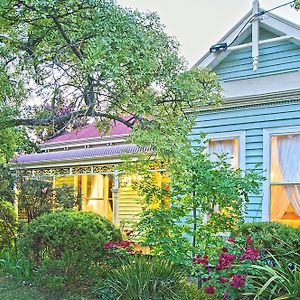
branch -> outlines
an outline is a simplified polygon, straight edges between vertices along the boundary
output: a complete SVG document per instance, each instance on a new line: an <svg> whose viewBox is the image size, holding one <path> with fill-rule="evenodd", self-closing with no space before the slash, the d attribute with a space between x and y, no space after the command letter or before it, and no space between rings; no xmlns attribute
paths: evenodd
<svg viewBox="0 0 300 300"><path fill-rule="evenodd" d="M104 118L120 122L130 128L133 128L134 123L121 117L111 114L99 112L96 112L91 109L81 110L74 112L69 113L61 116L55 117L52 116L47 118L29 118L11 119L8 123L4 124L0 124L3 129L3 127L24 126L51 126L60 124L68 122L73 118L78 118L87 116L91 116Z"/></svg>

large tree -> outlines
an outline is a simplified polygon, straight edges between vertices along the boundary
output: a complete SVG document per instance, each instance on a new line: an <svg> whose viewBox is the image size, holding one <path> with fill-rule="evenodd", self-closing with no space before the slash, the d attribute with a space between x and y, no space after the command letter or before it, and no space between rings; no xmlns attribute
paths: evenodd
<svg viewBox="0 0 300 300"><path fill-rule="evenodd" d="M202 105L218 103L220 88L214 74L207 70L194 69L188 70L183 59L178 54L178 43L164 32L164 27L155 13L141 13L118 6L113 0L0 0L0 127L29 126L47 128L47 135L58 134L73 126L79 126L89 118L95 118L98 123L107 126L113 120L117 120L131 127L145 128L160 131L168 130L179 126L184 119L184 108Z"/></svg>

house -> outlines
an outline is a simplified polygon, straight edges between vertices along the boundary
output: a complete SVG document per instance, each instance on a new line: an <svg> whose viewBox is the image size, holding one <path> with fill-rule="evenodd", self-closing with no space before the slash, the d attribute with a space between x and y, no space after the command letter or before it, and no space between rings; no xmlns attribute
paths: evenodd
<svg viewBox="0 0 300 300"><path fill-rule="evenodd" d="M195 67L203 67L212 69L219 76L224 92L225 104L218 109L200 108L197 112L197 123L191 134L191 138L197 138L200 132L205 132L211 140L209 147L212 152L223 153L229 153L233 166L247 170L255 168L263 172L266 179L262 184L260 194L251 196L246 211L246 221L275 221L300 227L300 27L272 13L259 8L259 2L255 0L253 4L253 9L215 45L211 47L210 51L198 61Z"/></svg>
<svg viewBox="0 0 300 300"><path fill-rule="evenodd" d="M54 181L52 186L57 187L64 185L72 186L76 195L82 197L82 209L86 211L92 211L101 215L107 218L117 225L134 221L137 216L141 211L143 207L137 192L133 190L131 184L132 176L121 176L116 168L125 154L130 154L132 159L141 152L149 152L151 155L151 148L140 148L135 145L126 143L126 138L132 129L119 122L114 122L109 131L101 135L95 126L90 124L73 132L64 134L51 139L40 145L41 153L37 153L17 156L12 162L12 167L16 169L21 169L23 174L28 177L35 177ZM163 176L161 176L161 172L157 171L157 175L163 182Z"/></svg>
<svg viewBox="0 0 300 300"><path fill-rule="evenodd" d="M259 8L259 2L254 0L253 9L203 57L198 61L195 67L211 68L218 75L224 90L224 104L217 108L203 107L189 112L197 115L197 123L190 135L195 142L201 132L206 133L209 139L209 151L216 153L228 153L232 166L247 170L255 168L264 173L266 180L262 183L260 194L251 196L245 212L247 221L273 221L300 226L300 27L272 13ZM138 197L130 185L131 178L126 179L127 184L119 185L119 172L114 170L115 165L120 164L122 153L130 153L133 157L143 151L151 151L151 148L141 149L134 145L126 143L125 137L131 132L123 125L117 122L108 134L100 136L98 131L92 124L73 133L65 134L49 141L41 146L42 153L38 154L22 155L13 162L15 166L25 170L28 176L39 175L50 176L56 186L65 183L74 186L75 191L83 196L83 209L94 211L108 218L118 225L121 221L133 220L142 209L142 205L137 201ZM162 184L164 179L158 169Z"/></svg>

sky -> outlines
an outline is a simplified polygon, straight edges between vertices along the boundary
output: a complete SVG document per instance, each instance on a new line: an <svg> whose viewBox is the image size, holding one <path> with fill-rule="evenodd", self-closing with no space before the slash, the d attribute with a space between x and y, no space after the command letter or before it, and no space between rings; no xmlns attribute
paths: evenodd
<svg viewBox="0 0 300 300"><path fill-rule="evenodd" d="M140 11L153 11L157 12L161 19L162 23L166 26L165 30L170 35L176 37L181 45L181 54L187 61L190 66L194 65L208 50L210 46L216 43L252 8L252 0L116 0L121 6L137 9ZM272 11L276 14L300 25L300 12L288 6ZM266 10L271 9L285 3L290 2L287 0L260 0L260 6Z"/></svg>

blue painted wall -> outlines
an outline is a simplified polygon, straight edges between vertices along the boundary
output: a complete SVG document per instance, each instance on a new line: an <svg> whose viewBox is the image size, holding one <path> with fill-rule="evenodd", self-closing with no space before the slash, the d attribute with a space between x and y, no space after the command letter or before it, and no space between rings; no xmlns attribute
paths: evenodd
<svg viewBox="0 0 300 300"><path fill-rule="evenodd" d="M260 168L258 170L262 171L263 155L263 129L270 128L293 126L300 126L300 101L297 103L287 103L272 105L257 106L257 107L220 110L199 113L197 119L197 123L191 133L191 138L194 142L199 136L200 132L208 133L211 134L245 130L246 134L246 169L253 169L256 164L260 164ZM251 195L250 202L247 207L246 216L247 221L261 221L262 201L262 189L259 195Z"/></svg>
<svg viewBox="0 0 300 300"><path fill-rule="evenodd" d="M251 47L235 51L229 54L214 70L218 75L221 81L228 81L232 80L253 78L258 77L279 74L296 70L300 70L300 47L291 41L285 40L287 41L281 41L260 45L260 50L259 67L257 71L253 73ZM262 33L265 38L272 38L271 33L264 31Z"/></svg>

